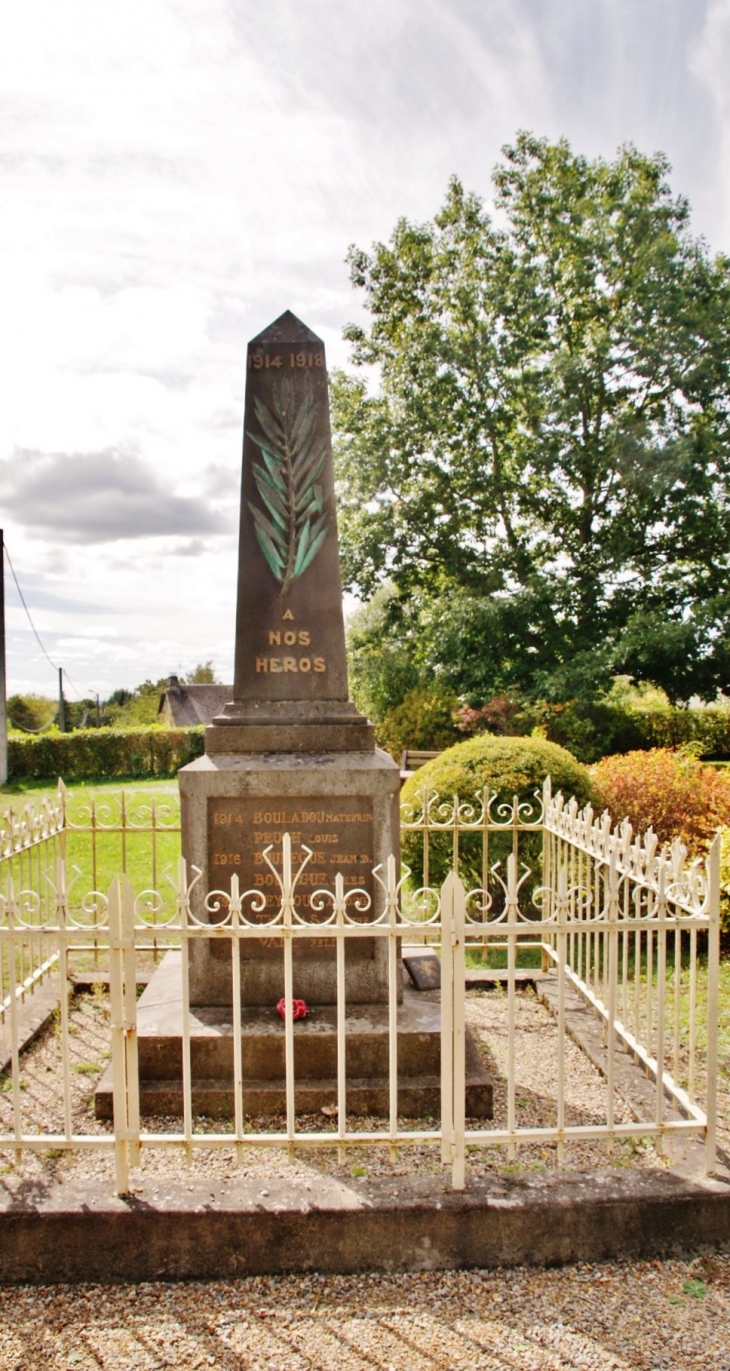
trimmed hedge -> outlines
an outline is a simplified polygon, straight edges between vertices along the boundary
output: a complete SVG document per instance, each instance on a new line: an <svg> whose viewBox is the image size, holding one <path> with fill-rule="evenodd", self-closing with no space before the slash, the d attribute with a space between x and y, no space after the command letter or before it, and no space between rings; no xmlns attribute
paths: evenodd
<svg viewBox="0 0 730 1371"><path fill-rule="evenodd" d="M70 733L51 732L30 736L9 736L8 741L8 763L9 779L66 780L96 780L120 778L164 777L176 775L179 769L202 754L204 750L204 726L182 729L156 727L80 729Z"/></svg>
<svg viewBox="0 0 730 1371"><path fill-rule="evenodd" d="M708 759L730 759L730 708L721 706L676 708L670 706L646 708L622 707L609 700L588 705L572 702L561 704L536 706L524 713L524 731L528 731L528 724L537 722L549 739L569 749L584 762L591 763L607 755L659 748L674 748L690 743L695 744L701 756Z"/></svg>

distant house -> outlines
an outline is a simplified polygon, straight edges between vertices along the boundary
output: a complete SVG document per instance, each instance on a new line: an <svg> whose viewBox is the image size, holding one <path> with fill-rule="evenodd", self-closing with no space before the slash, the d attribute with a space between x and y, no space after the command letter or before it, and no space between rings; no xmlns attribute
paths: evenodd
<svg viewBox="0 0 730 1371"><path fill-rule="evenodd" d="M167 688L160 698L158 716L161 721L173 727L185 727L210 723L215 716L221 713L224 707L233 697L233 686L216 684L185 684L180 682L178 676L170 676Z"/></svg>

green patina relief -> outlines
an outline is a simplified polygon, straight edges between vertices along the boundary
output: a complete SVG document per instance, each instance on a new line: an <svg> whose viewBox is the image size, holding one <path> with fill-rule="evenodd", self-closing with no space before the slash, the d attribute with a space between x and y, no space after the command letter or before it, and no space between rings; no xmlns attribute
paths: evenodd
<svg viewBox="0 0 730 1371"><path fill-rule="evenodd" d="M321 478L327 455L327 445L316 435L317 409L311 392L299 398L285 380L269 406L259 399L254 400L255 414L263 434L247 434L260 450L263 462L253 464L253 475L264 509L249 502L258 541L268 565L281 587L282 596L312 563L327 537L328 514Z"/></svg>

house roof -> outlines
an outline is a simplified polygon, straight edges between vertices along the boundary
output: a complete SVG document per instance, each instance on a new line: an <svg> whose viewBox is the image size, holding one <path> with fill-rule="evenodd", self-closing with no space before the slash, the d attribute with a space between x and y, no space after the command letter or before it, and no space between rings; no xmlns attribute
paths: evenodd
<svg viewBox="0 0 730 1371"><path fill-rule="evenodd" d="M233 686L217 684L182 684L172 677L167 689L160 698L158 713L169 712L173 725L180 727L209 724L216 715L222 712L223 708L233 698Z"/></svg>

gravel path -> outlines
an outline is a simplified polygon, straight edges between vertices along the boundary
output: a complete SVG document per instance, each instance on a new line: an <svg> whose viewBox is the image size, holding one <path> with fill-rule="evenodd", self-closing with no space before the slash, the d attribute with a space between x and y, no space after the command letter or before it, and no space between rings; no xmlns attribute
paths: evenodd
<svg viewBox="0 0 730 1371"><path fill-rule="evenodd" d="M730 1254L685 1262L617 1263L548 1270L525 1269L395 1276L253 1278L243 1281L164 1286L21 1288L0 1290L0 1364L4 1371L66 1370L155 1371L159 1368L249 1368L254 1371L438 1371L477 1367L487 1371L563 1371L574 1368L604 1371L644 1368L648 1371L727 1371L730 1367Z"/></svg>

